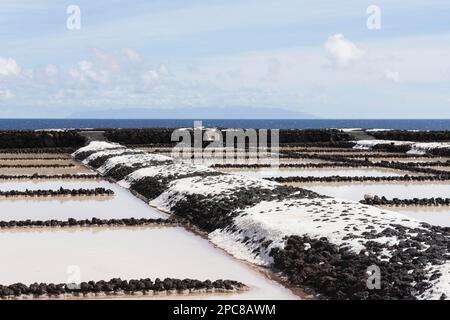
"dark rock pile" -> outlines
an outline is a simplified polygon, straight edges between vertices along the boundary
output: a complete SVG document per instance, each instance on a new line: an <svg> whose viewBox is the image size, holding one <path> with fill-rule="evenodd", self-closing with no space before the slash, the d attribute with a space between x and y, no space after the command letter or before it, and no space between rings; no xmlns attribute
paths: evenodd
<svg viewBox="0 0 450 320"><path fill-rule="evenodd" d="M62 180L73 179L97 179L101 177L99 174L72 174L50 175L46 175L35 174L31 175L0 175L0 180L40 180L38 179L47 180L59 180L64 179Z"/></svg>
<svg viewBox="0 0 450 320"><path fill-rule="evenodd" d="M411 239L404 238L405 227L400 226L382 231L388 236L394 234L401 239L391 258L385 261L377 258L384 246L376 242L369 242L367 250L358 254L351 252L345 248L340 248L329 242L326 238L312 239L307 237L291 236L287 239L285 249L275 249L270 252L274 260L274 267L283 272L292 284L304 287L310 287L327 298L336 299L355 299L359 300L374 299L390 300L395 299L415 299L426 290L431 287L430 279L426 274L427 262L443 263L450 244L448 240L449 232L448 228L433 227L429 229L420 229L414 230L419 234ZM367 271L370 266L380 267L381 289L369 289L367 285L368 276ZM427 250L420 244L424 241L431 245ZM367 234L368 238L375 235ZM309 249L305 250L306 244Z"/></svg>
<svg viewBox="0 0 450 320"><path fill-rule="evenodd" d="M113 157L118 156L117 154L110 154L106 155L97 157L93 160L88 162L87 164L92 167L97 169L98 168L102 166L107 160ZM142 154L145 152L141 151L137 151L139 150L134 151L130 150L131 151L123 151L125 152L118 154L121 156L136 154Z"/></svg>
<svg viewBox="0 0 450 320"><path fill-rule="evenodd" d="M115 194L113 190L103 188L87 189L79 188L81 189L66 189L62 188L55 190L30 190L20 191L14 190L4 191L0 191L0 197L16 197L20 196L31 197L41 197L72 196L110 196Z"/></svg>
<svg viewBox="0 0 450 320"><path fill-rule="evenodd" d="M327 198L314 192L308 190L286 186L279 186L274 189L267 189L255 187L251 188L236 188L232 193L225 196L208 196L197 194L185 195L183 200L178 201L171 211L179 218L198 227L204 231L209 232L231 226L233 219L237 214L236 210L251 206L264 201L284 200L297 198L301 199L310 198Z"/></svg>
<svg viewBox="0 0 450 320"><path fill-rule="evenodd" d="M149 200L153 199L157 197L166 190L168 182L165 181L165 179L160 179L152 177L147 177L135 182L130 184L130 189L145 197L145 198Z"/></svg>
<svg viewBox="0 0 450 320"><path fill-rule="evenodd" d="M324 238L319 240L291 236L288 240L288 245L281 249L275 249L270 253L274 260L273 267L287 276L291 284L310 287L325 297L333 299L415 299L432 287L432 281L440 277L438 273L429 274L427 270L429 262L435 266L444 263L447 253L450 249L450 229L433 227L423 224L427 227L422 230L409 228L399 225L391 225L380 232L363 232L366 250L357 254L351 251L347 245L337 246ZM294 194L289 191L283 193L277 190L258 189L237 189L235 194L227 195L219 200L214 197L188 193L171 208L171 212L208 233L218 229L238 233L246 230L238 229L233 223L233 218L239 215L239 209L248 207L264 201L289 199ZM369 290L367 286L367 268L374 265L381 269L382 287L378 290ZM385 236L398 238L400 243L387 246L382 243L375 241ZM252 251L257 255L268 239L260 239L263 243ZM383 250L387 249L392 256L384 256ZM309 196L301 193L296 195L301 199ZM353 234L349 229L348 240L352 240ZM305 250L306 244L310 244L313 249ZM243 239L244 245L249 240ZM314 199L319 196L311 194Z"/></svg>
<svg viewBox="0 0 450 320"><path fill-rule="evenodd" d="M370 210L381 210L352 203L340 214L336 211L339 206L331 207L332 212L326 212L327 208L322 201L329 198L304 189L263 183L259 180L247 178L221 179L199 177L169 188L168 195L162 201L178 221L188 223L207 233L215 231L242 237L242 242L256 256L269 254L273 259L271 267L285 275L293 286L309 287L326 298L337 299L415 299L423 295L430 295L429 289L433 287L433 281L442 277L437 268L445 263L450 249L450 228L435 227L425 224L411 223L392 223L388 216L379 223L371 219ZM317 217L337 230L344 237L332 243L327 238L313 239L307 236L298 236L292 235L285 237L285 246L271 246L272 241L269 230L267 238L252 237L251 233L255 230L250 216L248 226L242 227L234 218L258 213L248 213L242 210L256 205L264 201L275 202L273 209L269 206L270 215L283 210L275 206L278 203L308 211L308 207L317 207ZM373 181L411 181L450 180L450 173L445 175L378 177L332 177L332 182L344 178L365 181L369 178ZM144 192L151 199L168 186L163 179L150 179L135 188L136 193ZM367 287L368 267L375 266L380 267L382 280L380 289L372 290ZM369 160L354 160L336 156L337 162L358 166L373 165ZM227 180L234 188L226 188L221 192L213 192L215 184L223 183ZM352 251L349 242L357 240L364 249L360 252ZM316 178L312 177L290 177L271 179L276 181ZM194 190L179 190L180 186L188 188L191 184ZM285 200L298 199L298 204L294 202L286 204ZM329 177L320 177L321 181L328 182ZM387 243L383 242L387 238L393 239ZM251 241L261 241L257 246ZM354 223L365 224L364 228ZM347 222L354 219L359 222ZM315 201L304 201L309 198ZM209 186L213 189L208 193ZM388 164L382 163L381 167Z"/></svg>
<svg viewBox="0 0 450 320"><path fill-rule="evenodd" d="M443 198L439 197L435 198L422 198L404 199L394 198L390 200L383 196L379 196L375 195L375 196L361 200L360 203L368 205L372 205L395 206L450 206L450 198Z"/></svg>
<svg viewBox="0 0 450 320"><path fill-rule="evenodd" d="M184 279L184 280L168 278L161 280L158 278L153 281L149 278L136 280L123 280L119 278L114 278L108 281L96 281L82 282L79 284L70 284L64 283L60 284L46 283L35 283L28 286L19 282L8 286L0 285L0 298L6 299L11 298L18 298L24 295L37 298L42 297L62 297L66 295L80 296L92 294L118 295L127 294L150 294L167 292L168 293L194 293L199 291L214 292L230 292L246 290L246 286L239 282L231 280L202 281L191 279Z"/></svg>
<svg viewBox="0 0 450 320"><path fill-rule="evenodd" d="M136 226L159 225L176 225L179 223L172 219L157 219L135 218L109 219L100 219L95 217L91 219L83 219L79 220L72 218L65 220L25 220L15 221L17 220L4 221L0 221L0 228L9 229L7 228L26 227L81 227L104 226L109 226L113 227L122 226Z"/></svg>
<svg viewBox="0 0 450 320"><path fill-rule="evenodd" d="M384 152L397 153L406 153L412 149L412 146L410 145L398 145L387 143L381 143L373 146L372 149L374 151Z"/></svg>
<svg viewBox="0 0 450 320"><path fill-rule="evenodd" d="M448 157L450 157L450 148L435 148L437 149L432 149L428 151L431 154L435 156Z"/></svg>
<svg viewBox="0 0 450 320"><path fill-rule="evenodd" d="M166 176L151 176L143 178L134 182L130 183L130 189L138 193L146 198L146 199L151 200L157 197L165 191L168 187L169 183L175 180L197 176L203 176L201 177L221 175L221 172L198 172L200 173L186 174L177 174Z"/></svg>
<svg viewBox="0 0 450 320"><path fill-rule="evenodd" d="M119 164L109 169L105 172L105 175L108 176L117 181L119 181L123 179L128 175L135 171L145 167L149 167L155 165L159 165L170 164L174 161L170 160L168 161L145 161L145 163L122 164Z"/></svg>
<svg viewBox="0 0 450 320"><path fill-rule="evenodd" d="M87 151L83 151L77 152L74 156L75 159L80 161L85 159L91 155L98 152L103 151L107 151L105 150L91 150ZM117 150L121 150L125 148L117 145L117 148L111 148L106 150L110 151Z"/></svg>

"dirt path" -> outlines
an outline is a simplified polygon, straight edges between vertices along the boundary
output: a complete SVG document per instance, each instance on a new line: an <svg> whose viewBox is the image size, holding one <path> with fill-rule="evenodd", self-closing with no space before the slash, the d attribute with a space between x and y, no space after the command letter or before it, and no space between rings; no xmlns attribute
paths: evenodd
<svg viewBox="0 0 450 320"><path fill-rule="evenodd" d="M352 136L355 140L372 140L376 139L372 136L368 134L364 131L360 130L362 131L352 131L347 133Z"/></svg>
<svg viewBox="0 0 450 320"><path fill-rule="evenodd" d="M82 136L87 138L88 140L88 142L95 141L107 141L106 137L104 135L104 131L81 131L78 133Z"/></svg>

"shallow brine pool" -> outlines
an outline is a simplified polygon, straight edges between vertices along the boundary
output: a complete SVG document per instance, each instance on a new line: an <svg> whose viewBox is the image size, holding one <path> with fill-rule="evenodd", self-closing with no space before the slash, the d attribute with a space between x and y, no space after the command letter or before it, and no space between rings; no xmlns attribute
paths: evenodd
<svg viewBox="0 0 450 320"><path fill-rule="evenodd" d="M370 158L369 156L369 160L373 162L379 162L383 161L394 162L402 162L406 163L411 162L426 163L431 162L429 163L436 162L445 162L449 160L450 160L449 158L444 158L438 157L432 158L422 157L414 158L416 157L400 158L388 158L390 157L382 158Z"/></svg>
<svg viewBox="0 0 450 320"><path fill-rule="evenodd" d="M320 184L316 183L296 183L291 185L299 186L316 192L322 194L343 199L358 201L362 200L366 194L384 196L389 199L397 197L402 199L417 198L446 197L450 197L450 182L442 183L437 183L433 182L427 183L408 183L394 182L384 183L357 182L353 183L324 183Z"/></svg>
<svg viewBox="0 0 450 320"><path fill-rule="evenodd" d="M38 180L0 180L0 191L15 190L26 190L49 189L56 190L62 187L66 189L73 189L84 188L88 189L97 188L101 187L114 190L116 192L120 192L127 191L116 184L103 180Z"/></svg>
<svg viewBox="0 0 450 320"><path fill-rule="evenodd" d="M446 167L440 166L432 166L434 167L429 167L436 170L445 171L446 171L450 172L450 166L444 166Z"/></svg>
<svg viewBox="0 0 450 320"><path fill-rule="evenodd" d="M249 291L237 294L213 295L214 296L203 295L198 298L253 299L294 299L298 298L289 290L271 280L251 267L233 258L211 244L206 240L179 227L130 227L128 228L88 228L66 229L41 229L1 230L0 235L0 242L2 246L2 262L0 266L0 284L6 285L20 282L28 284L36 282L66 283L69 277L68 271L79 268L82 281L97 280L108 280L115 277L126 279L150 278L153 280L158 277L162 279L167 277L183 279L188 278L203 280L229 279L243 282L250 287Z"/></svg>
<svg viewBox="0 0 450 320"><path fill-rule="evenodd" d="M446 227L450 227L450 207L385 207L389 210L398 212L403 214L409 217L426 222L433 225L437 225Z"/></svg>
<svg viewBox="0 0 450 320"><path fill-rule="evenodd" d="M5 158L7 159L0 159L0 164L5 165L45 165L56 164L60 165L65 164L75 164L80 165L74 160L69 158L51 159L45 160L47 159L29 159L27 158L19 160L15 159L9 159Z"/></svg>
<svg viewBox="0 0 450 320"><path fill-rule="evenodd" d="M390 176L401 176L407 174L407 173L398 170L363 168L324 168L318 169L306 168L298 169L284 168L274 169L270 168L250 169L236 169L234 168L230 169L220 169L220 171L225 172L260 178L277 177L289 177L296 176L305 177L309 176L316 177L339 176L373 176L377 177Z"/></svg>
<svg viewBox="0 0 450 320"><path fill-rule="evenodd" d="M4 152L6 153L0 152L0 157L1 159L12 158L16 159L17 158L27 158L25 159L32 158L59 158L70 159L70 155L69 155L65 153L10 153Z"/></svg>
<svg viewBox="0 0 450 320"><path fill-rule="evenodd" d="M10 198L0 197L0 221L21 220L48 220L52 219L61 220L67 220L68 218L83 219L89 219L93 217L104 219L121 218L165 218L167 216L134 196L127 190L117 185L104 181L49 181L37 180L40 182L32 181L3 181L0 185L0 190L14 190L57 189L61 187L69 189L87 188L86 189L101 187L111 189L115 192L114 196L109 196L87 197L83 196L77 197L48 197L38 198L24 197Z"/></svg>
<svg viewBox="0 0 450 320"><path fill-rule="evenodd" d="M76 174L83 173L81 174L91 173L91 170L83 166L77 165L79 166L70 167L48 168L37 167L25 168L0 168L0 175L31 175L35 174L42 175L51 175L72 174Z"/></svg>
<svg viewBox="0 0 450 320"><path fill-rule="evenodd" d="M295 164L299 164L318 163L330 163L330 161L318 159L312 159L294 158L279 158L279 163L284 164L282 163ZM270 164L270 159L264 162Z"/></svg>

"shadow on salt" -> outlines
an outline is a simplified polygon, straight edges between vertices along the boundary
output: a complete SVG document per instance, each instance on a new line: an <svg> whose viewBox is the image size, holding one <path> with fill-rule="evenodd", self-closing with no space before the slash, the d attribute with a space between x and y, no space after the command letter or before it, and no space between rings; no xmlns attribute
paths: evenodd
<svg viewBox="0 0 450 320"><path fill-rule="evenodd" d="M0 233L0 243L2 243L2 264L0 264L0 284L6 285L18 282L27 283L42 282L65 283L68 279L68 266L78 266L81 273L81 281L97 280L108 280L115 277L125 279L154 278L190 278L202 280L230 279L240 281L250 287L249 291L236 294L222 294L197 296L194 298L225 299L298 299L292 292L253 268L233 258L211 244L206 240L179 227L126 227L122 228L89 228L67 229L39 229L5 230Z"/></svg>

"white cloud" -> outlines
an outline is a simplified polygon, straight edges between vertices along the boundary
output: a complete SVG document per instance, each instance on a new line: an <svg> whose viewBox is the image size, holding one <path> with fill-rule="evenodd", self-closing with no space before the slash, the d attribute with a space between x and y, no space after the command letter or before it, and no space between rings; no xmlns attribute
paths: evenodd
<svg viewBox="0 0 450 320"><path fill-rule="evenodd" d="M130 48L123 48L122 51L128 59L129 61L133 62L137 62L141 61L141 58L139 54L134 50Z"/></svg>
<svg viewBox="0 0 450 320"><path fill-rule="evenodd" d="M9 99L13 97L13 95L9 89L6 89L0 88L0 100L5 100Z"/></svg>
<svg viewBox="0 0 450 320"><path fill-rule="evenodd" d="M352 62L360 59L364 56L365 52L349 40L345 39L344 35L340 34L336 34L331 36L330 36L325 44L325 48L328 57L333 65L339 67L344 67L348 65Z"/></svg>
<svg viewBox="0 0 450 320"><path fill-rule="evenodd" d="M152 83L157 82L160 78L160 76L158 72L154 70L148 70L142 74L142 79L147 83Z"/></svg>
<svg viewBox="0 0 450 320"><path fill-rule="evenodd" d="M386 69L384 74L386 79L394 82L399 83L401 80L400 75L398 71L394 71L390 69Z"/></svg>
<svg viewBox="0 0 450 320"><path fill-rule="evenodd" d="M139 62L132 63L121 48L114 54L96 49L88 51L91 55L70 64L50 64L34 71L34 77L26 77L27 65L22 65L18 77L3 79L0 75L0 88L9 88L0 92L0 106L52 105L68 113L78 108L101 107L108 106L122 108L132 105L138 107L208 106L280 106L293 109L303 109L322 116L334 107L354 103L348 92L355 92L355 101L361 102L362 96L376 86L386 87L384 81L402 82L406 79L410 82L422 81L424 75L435 74L449 66L444 57L428 54L426 61L434 61L432 68L424 73L418 61L423 58L411 53L407 45L393 52L391 44L386 45L358 42L358 47L339 34L329 38L326 45L328 57L324 54L324 46L241 53L172 61L168 64L158 64L167 60L154 58L148 59L143 56ZM387 98L381 97L378 102L388 101L387 113L398 97L392 95ZM337 68L344 67L339 71L322 67L328 63L329 58ZM447 94L443 93L443 99L439 97L441 104L447 106ZM360 48L368 48L365 54ZM433 67L439 62L439 69ZM315 110L309 109L312 104ZM54 77L48 76L57 73Z"/></svg>
<svg viewBox="0 0 450 320"><path fill-rule="evenodd" d="M165 76L169 75L169 71L168 67L164 64L161 64L158 68L158 72L161 76Z"/></svg>
<svg viewBox="0 0 450 320"><path fill-rule="evenodd" d="M279 59L273 57L268 60L267 64L268 64L266 73L261 79L261 80L266 81L272 81L276 79L280 74L282 69L282 64Z"/></svg>
<svg viewBox="0 0 450 320"><path fill-rule="evenodd" d="M84 60L77 63L77 67L71 67L68 72L70 77L75 80L81 82L86 82L87 80L91 80L95 82L101 83L105 83L109 82L109 75L107 71L103 69L94 67L94 63L91 61Z"/></svg>
<svg viewBox="0 0 450 320"><path fill-rule="evenodd" d="M57 75L58 73L58 69L55 65L51 64L48 64L45 69L45 74L49 77L53 77Z"/></svg>
<svg viewBox="0 0 450 320"><path fill-rule="evenodd" d="M147 84L153 84L169 76L169 70L165 64L161 64L156 70L152 69L146 71L141 75L141 79Z"/></svg>
<svg viewBox="0 0 450 320"><path fill-rule="evenodd" d="M20 74L21 70L21 68L14 59L10 58L4 58L0 57L0 75L3 76L16 76Z"/></svg>
<svg viewBox="0 0 450 320"><path fill-rule="evenodd" d="M21 71L21 74L25 77L29 79L33 79L34 75L34 70L32 69L25 69Z"/></svg>
<svg viewBox="0 0 450 320"><path fill-rule="evenodd" d="M97 62L102 66L112 71L117 71L120 67L119 63L116 58L112 55L104 51L97 48L91 49L93 54L96 59L96 63Z"/></svg>

